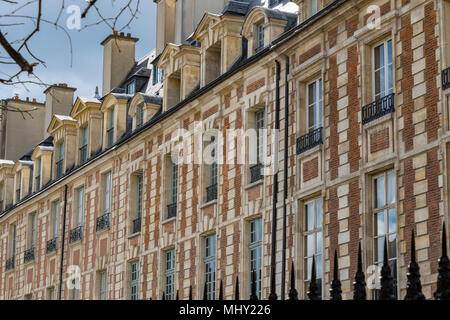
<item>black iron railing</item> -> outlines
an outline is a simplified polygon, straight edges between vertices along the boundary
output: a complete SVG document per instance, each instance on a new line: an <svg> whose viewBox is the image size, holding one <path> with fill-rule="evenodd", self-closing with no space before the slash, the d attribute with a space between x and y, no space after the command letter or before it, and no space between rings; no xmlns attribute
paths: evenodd
<svg viewBox="0 0 450 320"><path fill-rule="evenodd" d="M175 203L171 204L170 204L167 206L168 210L168 218L171 218L176 216L177 210L177 204Z"/></svg>
<svg viewBox="0 0 450 320"><path fill-rule="evenodd" d="M365 124L369 122L379 118L387 114L395 111L394 102L394 95L393 93L378 99L362 108L362 123Z"/></svg>
<svg viewBox="0 0 450 320"><path fill-rule="evenodd" d="M296 153L299 154L308 150L314 147L323 143L322 128L323 127L320 127L304 135L297 138L296 145Z"/></svg>
<svg viewBox="0 0 450 320"><path fill-rule="evenodd" d="M87 160L87 145L85 145L80 148L80 164L82 164L86 162Z"/></svg>
<svg viewBox="0 0 450 320"><path fill-rule="evenodd" d="M209 202L217 199L217 184L213 184L213 185L207 187L206 190L206 202Z"/></svg>
<svg viewBox="0 0 450 320"><path fill-rule="evenodd" d="M107 213L97 218L96 223L96 231L100 231L109 228L110 224L110 215L111 214Z"/></svg>
<svg viewBox="0 0 450 320"><path fill-rule="evenodd" d="M47 241L46 252L49 253L53 252L57 250L57 237L54 237L54 238Z"/></svg>
<svg viewBox="0 0 450 320"><path fill-rule="evenodd" d="M70 231L70 243L73 243L81 240L82 238L83 231L83 227L82 226L78 226Z"/></svg>
<svg viewBox="0 0 450 320"><path fill-rule="evenodd" d="M133 233L137 233L141 231L141 219L140 217L134 220L133 221Z"/></svg>
<svg viewBox="0 0 450 320"><path fill-rule="evenodd" d="M263 165L260 163L257 164L250 167L250 183L252 183L263 179L262 171Z"/></svg>
<svg viewBox="0 0 450 320"><path fill-rule="evenodd" d="M34 260L35 258L35 248L33 247L24 252L24 263L27 263Z"/></svg>
<svg viewBox="0 0 450 320"><path fill-rule="evenodd" d="M442 89L444 90L448 88L450 88L450 67L449 67L442 71L441 77L442 85Z"/></svg>

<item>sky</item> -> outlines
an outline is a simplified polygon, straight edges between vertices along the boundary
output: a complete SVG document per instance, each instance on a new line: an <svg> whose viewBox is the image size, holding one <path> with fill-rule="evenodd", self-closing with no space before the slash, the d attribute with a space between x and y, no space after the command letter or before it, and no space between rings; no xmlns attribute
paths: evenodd
<svg viewBox="0 0 450 320"><path fill-rule="evenodd" d="M60 17L59 24L64 27L72 41L72 56L68 37L65 32L51 24L42 21L56 21L61 5L61 0L43 0L41 27L40 31L31 38L28 43L31 50L37 57L46 62L46 67L40 65L35 68L35 74L45 83L53 84L58 83L66 83L71 87L78 88L74 95L90 97L94 95L96 85L101 94L103 61L103 48L100 44L112 31L110 27L102 23L83 29L86 25L98 22L99 18L95 9L91 8L86 18L78 20L77 7L80 13L86 8L87 3L83 0L65 0L65 9ZM156 31L156 4L151 0L140 0L139 12L129 26L121 31L129 34L140 39L136 44L136 59L143 57L155 47ZM30 0L16 0L20 4L15 6L0 1L0 30L10 42L27 36L35 28L32 20L25 18L5 18L4 16L19 6L28 2ZM44 87L32 84L9 86L0 83L0 99L11 98L17 93L22 100L28 97L35 98L40 102L45 102ZM97 5L103 17L115 17L129 0L99 0ZM16 15L37 17L37 2L29 5L18 11ZM11 75L18 71L17 66L0 63L0 78L6 78L5 73ZM118 29L125 27L131 16L130 10L125 10L118 22ZM36 62L22 49L25 57L29 62ZM0 61L7 54L0 46ZM5 24L18 23L25 23L25 25L5 26ZM77 21L81 21L81 30L77 30ZM133 0L132 8L134 9L138 0ZM18 49L18 43L12 43L14 48ZM69 7L72 11L68 12Z"/></svg>

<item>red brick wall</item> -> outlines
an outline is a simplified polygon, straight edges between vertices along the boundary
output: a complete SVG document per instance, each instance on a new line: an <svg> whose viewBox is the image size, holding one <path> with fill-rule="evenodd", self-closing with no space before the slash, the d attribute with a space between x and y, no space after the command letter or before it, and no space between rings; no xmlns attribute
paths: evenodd
<svg viewBox="0 0 450 320"><path fill-rule="evenodd" d="M252 83L251 83L247 86L247 90L246 93L249 94L264 86L265 84L265 80L266 79L262 78L258 80Z"/></svg>
<svg viewBox="0 0 450 320"><path fill-rule="evenodd" d="M306 182L317 177L318 177L318 165L319 165L318 161L318 157L316 157L312 159L303 163L303 182Z"/></svg>
<svg viewBox="0 0 450 320"><path fill-rule="evenodd" d="M375 132L370 135L370 151L371 153L375 153L381 150L387 149L389 146L389 130L388 128L384 128Z"/></svg>
<svg viewBox="0 0 450 320"><path fill-rule="evenodd" d="M400 39L402 43L402 54L400 58L401 65L403 72L401 83L401 90L403 93L403 97L402 114L404 119L403 134L403 140L405 147L405 151L410 151L413 147L413 140L415 133L415 127L414 127L412 114L414 110L414 105L412 97L412 90L414 83L414 79L412 73L413 53L411 49L411 42L413 30L410 21L410 14L407 14L401 18Z"/></svg>
<svg viewBox="0 0 450 320"><path fill-rule="evenodd" d="M300 55L298 60L299 62L300 65L317 54L321 52L321 45L319 44L315 45L315 46L308 50L304 53Z"/></svg>
<svg viewBox="0 0 450 320"><path fill-rule="evenodd" d="M358 59L358 55L357 46L355 45L348 48L347 53L348 58L347 61L348 84L347 92L349 101L348 110L349 127L347 135L349 142L349 151L348 158L350 166L350 172L355 172L359 170L360 153L359 138L361 131L361 126L358 119L358 114L360 110L360 105L358 96L359 88L359 79L357 75Z"/></svg>
<svg viewBox="0 0 450 320"><path fill-rule="evenodd" d="M337 128L338 118L337 102L338 98L337 79L338 70L337 69L337 59L336 55L330 58L329 63L330 65L328 74L330 86L329 97L330 114L329 119L330 132L329 143L330 152L329 167L331 179L332 180L336 179L338 176L339 158L338 151L338 142L339 140Z"/></svg>

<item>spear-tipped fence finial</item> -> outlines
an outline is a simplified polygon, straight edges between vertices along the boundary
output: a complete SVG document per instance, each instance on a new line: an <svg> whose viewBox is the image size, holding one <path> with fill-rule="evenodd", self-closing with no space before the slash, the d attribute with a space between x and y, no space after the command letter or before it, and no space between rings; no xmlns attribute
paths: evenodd
<svg viewBox="0 0 450 320"><path fill-rule="evenodd" d="M443 223L442 246L442 251L441 256L439 259L438 266L439 264L438 272L437 285L437 289L434 293L435 299L440 300L450 300L450 263L449 258L447 254L447 240L445 222Z"/></svg>
<svg viewBox="0 0 450 320"><path fill-rule="evenodd" d="M290 287L289 295L289 300L298 300L298 293L296 289L295 288L295 274L294 263L292 260L291 266L291 270Z"/></svg>
<svg viewBox="0 0 450 320"><path fill-rule="evenodd" d="M223 282L221 278L220 282L219 293L218 300L223 300Z"/></svg>
<svg viewBox="0 0 450 320"><path fill-rule="evenodd" d="M384 248L383 265L381 271L380 284L381 282L380 296L380 300L396 300L394 287L394 280L391 273L391 268L389 267L388 256L387 241L387 237L385 237Z"/></svg>
<svg viewBox="0 0 450 320"><path fill-rule="evenodd" d="M321 299L318 292L319 289L317 284L316 277L315 257L313 254L312 263L311 278L310 280L309 289L307 293L308 296L310 300L321 300Z"/></svg>
<svg viewBox="0 0 450 320"><path fill-rule="evenodd" d="M416 262L415 243L415 239L414 230L412 230L411 237L411 260L408 268L407 279L407 292L404 300L425 300L425 297L422 292L422 288L420 278L420 269L418 263Z"/></svg>
<svg viewBox="0 0 450 320"><path fill-rule="evenodd" d="M166 300L165 293L163 290L162 295L162 300Z"/></svg>
<svg viewBox="0 0 450 320"><path fill-rule="evenodd" d="M190 285L189 292L189 300L192 300L192 285Z"/></svg>
<svg viewBox="0 0 450 320"><path fill-rule="evenodd" d="M258 297L256 293L256 271L254 270L252 270L251 277L251 291L250 300L258 300Z"/></svg>
<svg viewBox="0 0 450 320"><path fill-rule="evenodd" d="M366 300L366 288L365 275L363 271L362 264L362 256L361 243L359 243L358 250L357 272L356 272L353 284L354 287L353 300Z"/></svg>
<svg viewBox="0 0 450 320"><path fill-rule="evenodd" d="M235 300L239 300L239 278L237 275L236 280L235 295Z"/></svg>
<svg viewBox="0 0 450 320"><path fill-rule="evenodd" d="M179 290L177 290L176 295L176 299L174 300L179 300Z"/></svg>
<svg viewBox="0 0 450 320"><path fill-rule="evenodd" d="M330 292L330 296L331 300L342 300L342 294L341 283L339 279L338 272L339 268L338 267L338 263L337 250L335 250L334 261L333 279L331 285Z"/></svg>
<svg viewBox="0 0 450 320"><path fill-rule="evenodd" d="M203 300L208 300L207 293L207 285L206 280L204 284L203 296Z"/></svg>

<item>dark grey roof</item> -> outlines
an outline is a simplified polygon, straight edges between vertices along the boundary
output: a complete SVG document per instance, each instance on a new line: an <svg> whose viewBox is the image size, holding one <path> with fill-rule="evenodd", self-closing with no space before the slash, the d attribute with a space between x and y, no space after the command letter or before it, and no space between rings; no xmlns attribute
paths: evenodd
<svg viewBox="0 0 450 320"><path fill-rule="evenodd" d="M222 14L233 15L237 15L244 16L248 13L250 3L247 1L243 0L239 1L235 0L230 0L225 7L222 12Z"/></svg>
<svg viewBox="0 0 450 320"><path fill-rule="evenodd" d="M162 105L162 97L154 96L143 94L142 95L145 103L149 103L153 104Z"/></svg>
<svg viewBox="0 0 450 320"><path fill-rule="evenodd" d="M298 18L297 14L278 10L276 9L266 8L262 8L264 11L266 16L270 19L276 19L283 20L287 21L286 30L290 29L292 27L296 24Z"/></svg>

